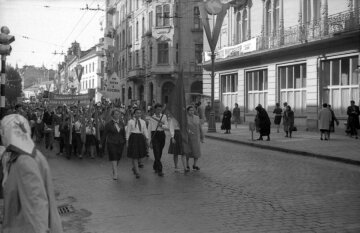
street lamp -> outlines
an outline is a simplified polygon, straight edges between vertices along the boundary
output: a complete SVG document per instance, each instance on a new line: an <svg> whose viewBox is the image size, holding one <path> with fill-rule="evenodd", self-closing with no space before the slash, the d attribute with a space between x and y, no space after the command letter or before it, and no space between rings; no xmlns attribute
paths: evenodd
<svg viewBox="0 0 360 233"><path fill-rule="evenodd" d="M223 21L229 7L229 3L222 4L219 0L206 0L208 1L199 3L200 17L202 21L206 36L207 37L211 52L211 106L210 117L208 125L208 132L216 132L215 117L214 99L215 65L215 50L221 29ZM213 15L213 24L214 22L214 17L216 14L216 21L213 25L213 29L211 33L209 22L208 19L208 15Z"/></svg>

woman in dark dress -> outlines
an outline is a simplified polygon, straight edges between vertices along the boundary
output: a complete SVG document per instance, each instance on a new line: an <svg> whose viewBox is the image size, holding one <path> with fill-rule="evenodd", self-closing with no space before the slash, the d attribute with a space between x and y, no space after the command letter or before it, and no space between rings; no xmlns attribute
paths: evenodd
<svg viewBox="0 0 360 233"><path fill-rule="evenodd" d="M132 170L136 178L140 178L139 170L138 167L141 168L143 167L141 160L143 158L147 155L147 147L149 143L149 139L146 125L145 121L141 119L142 113L141 109L135 108L133 113L134 117L128 121L126 138L128 147L127 150L127 156L132 159Z"/></svg>
<svg viewBox="0 0 360 233"><path fill-rule="evenodd" d="M225 110L223 114L222 125L221 129L223 130L227 130L225 132L225 134L230 134L231 126L231 120L232 114L228 107L226 106Z"/></svg>
<svg viewBox="0 0 360 233"><path fill-rule="evenodd" d="M256 119L256 123L258 130L259 128L260 137L256 140L263 140L263 136L267 136L267 141L270 141L270 130L271 122L269 117L265 109L259 104L255 109L257 112Z"/></svg>
<svg viewBox="0 0 360 233"><path fill-rule="evenodd" d="M277 129L277 133L279 133L280 125L282 117L282 109L280 108L280 104L278 103L276 103L276 106L273 112L275 114L274 123L275 124Z"/></svg>
<svg viewBox="0 0 360 233"><path fill-rule="evenodd" d="M356 139L358 139L358 135L357 130L360 129L359 117L360 113L359 106L357 106L355 105L355 101L352 100L350 103L351 103L347 110L348 119L347 123L350 133L351 137L355 136Z"/></svg>
<svg viewBox="0 0 360 233"><path fill-rule="evenodd" d="M102 142L99 146L101 149L101 146L106 144L108 152L109 160L112 164L113 179L116 180L118 179L118 174L117 167L120 159L121 159L124 148L126 142L125 123L120 119L121 113L119 109L115 109L111 111L111 120L105 124L104 133L102 140Z"/></svg>

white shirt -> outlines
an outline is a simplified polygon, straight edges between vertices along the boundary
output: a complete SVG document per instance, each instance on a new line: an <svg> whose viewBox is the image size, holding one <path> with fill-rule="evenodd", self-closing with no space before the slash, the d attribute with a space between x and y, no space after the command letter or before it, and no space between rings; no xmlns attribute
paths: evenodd
<svg viewBox="0 0 360 233"><path fill-rule="evenodd" d="M169 118L168 125L169 123L169 130L172 138L174 137L175 131L176 130L180 130L180 127L178 121L176 119L172 117L173 118Z"/></svg>
<svg viewBox="0 0 360 233"><path fill-rule="evenodd" d="M168 129L168 125L167 118L165 115L161 114L160 113L160 117L157 117L155 114L149 118L149 123L148 127L149 135L151 135L151 131L164 131L164 129ZM161 119L162 126L157 127L160 120Z"/></svg>
<svg viewBox="0 0 360 233"><path fill-rule="evenodd" d="M137 121L134 117L134 119L130 119L127 126L126 136L126 140L128 140L130 136L131 133L140 133L144 135L148 140L149 138L148 133L145 120L139 119L141 125L141 129L140 131L138 124L137 126Z"/></svg>

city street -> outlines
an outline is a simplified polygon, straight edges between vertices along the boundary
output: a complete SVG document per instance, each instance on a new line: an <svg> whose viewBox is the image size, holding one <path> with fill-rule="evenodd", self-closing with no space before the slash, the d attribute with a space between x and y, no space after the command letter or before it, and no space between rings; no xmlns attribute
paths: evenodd
<svg viewBox="0 0 360 233"><path fill-rule="evenodd" d="M358 166L260 149L207 139L203 147L203 157L199 160L200 172L191 171L188 175L174 172L172 158L165 152L163 156L165 177L157 177L152 170L152 154L146 161L139 180L135 179L131 171L130 161L126 159L122 160L119 169L119 181L112 180L110 166L107 158L67 160L63 157L56 157L54 150L49 157L49 162L52 169L58 202L59 205L71 205L73 212L61 216L66 233L161 233L176 232L180 233L191 232L334 232L360 232L360 217L360 170ZM163 150L167 151L168 145Z"/></svg>

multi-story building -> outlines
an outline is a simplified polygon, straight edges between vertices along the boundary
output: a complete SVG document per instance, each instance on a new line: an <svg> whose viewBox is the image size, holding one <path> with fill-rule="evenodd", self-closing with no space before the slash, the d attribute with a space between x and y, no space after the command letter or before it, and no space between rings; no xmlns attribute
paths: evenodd
<svg viewBox="0 0 360 233"><path fill-rule="evenodd" d="M235 102L239 104L242 114L242 118L247 121L254 121L255 108L259 103L268 111L270 116L277 102L282 103L287 102L295 112L296 124L311 129L317 128L318 113L323 103L331 104L337 116L344 122L346 118L346 110L351 100L359 101L359 42L360 35L359 12L360 2L356 0L339 1L335 0L261 0L237 1L230 1L231 6L223 23L217 48L217 54L215 64L215 99L220 102L220 113L225 106L233 107ZM204 93L210 93L210 76L204 76ZM211 71L211 64L206 53L204 69ZM209 52L209 47L206 43L204 50ZM213 20L210 14L208 19Z"/></svg>
<svg viewBox="0 0 360 233"><path fill-rule="evenodd" d="M63 63L59 67L57 78L60 79L56 81L58 91L59 89L61 94L84 94L88 93L88 89L95 89L95 101L97 102L101 100L102 96L106 97L106 93L104 91L104 52L103 47L104 43L103 39L100 39L99 43L89 49L85 51L81 51L79 43L75 42L72 45L69 49ZM78 76L76 73L76 69L78 69ZM82 72L79 70L82 69Z"/></svg>
<svg viewBox="0 0 360 233"><path fill-rule="evenodd" d="M142 103L142 106L156 102L167 103L175 85L175 81L181 71L183 71L186 97L189 102L194 100L202 94L202 65L203 31L200 23L199 10L196 1L162 0L147 1L137 0L106 0L107 8L105 38L105 46L107 50L107 75L112 76L112 80L120 83L119 95L122 103L129 104L135 101Z"/></svg>

